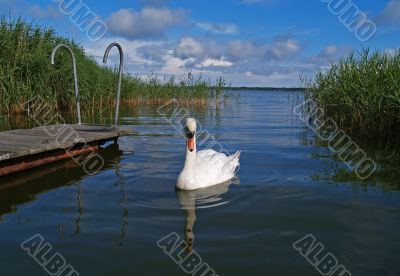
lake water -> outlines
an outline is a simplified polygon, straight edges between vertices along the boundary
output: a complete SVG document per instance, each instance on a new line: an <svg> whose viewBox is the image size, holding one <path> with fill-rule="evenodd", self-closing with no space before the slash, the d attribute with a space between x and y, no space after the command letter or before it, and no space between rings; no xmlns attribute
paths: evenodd
<svg viewBox="0 0 400 276"><path fill-rule="evenodd" d="M81 275L188 275L170 258L188 258L197 254L219 275L321 275L294 247L293 243L310 233L325 249L315 258L319 260L329 252L353 275L400 275L400 195L397 189L383 188L378 182L371 186L356 180L336 180L331 169L337 162L326 146L314 142L313 135L292 111L294 102L302 98L302 92L280 92L240 91L240 99L231 99L228 104L218 108L214 106L190 110L204 128L229 152L242 151L241 164L237 180L209 189L192 192L176 192L174 186L184 161L185 143L179 132L154 109L131 107L122 109L121 124L134 129L135 135L120 138L118 147L110 143L101 153L105 161L105 168L95 176L88 176L72 161L65 161L10 177L0 179L0 275L47 275L43 268L20 247L21 243L38 233L54 247L45 260L58 251ZM180 246L176 251L182 253L167 255L156 243L172 233L177 233L180 239L189 241L188 247ZM398 185L398 180L394 180L387 187ZM185 253L191 247L192 254Z"/></svg>

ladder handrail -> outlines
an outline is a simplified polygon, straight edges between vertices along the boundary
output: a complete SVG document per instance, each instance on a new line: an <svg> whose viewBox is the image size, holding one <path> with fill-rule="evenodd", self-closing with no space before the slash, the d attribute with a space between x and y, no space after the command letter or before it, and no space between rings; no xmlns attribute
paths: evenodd
<svg viewBox="0 0 400 276"><path fill-rule="evenodd" d="M78 82L77 71L75 55L70 47L64 44L59 44L52 50L51 57L51 64L54 65L55 63L55 55L59 48L63 48L67 49L70 54L72 59L72 63L74 80L74 87L77 104L77 108L78 124L81 125L81 119L80 100L78 86Z"/></svg>
<svg viewBox="0 0 400 276"><path fill-rule="evenodd" d="M117 43L114 42L109 45L106 50L103 59L103 63L106 64L107 62L110 50L114 47L117 47L119 51L120 57L119 72L119 76L117 89L116 102L115 122L115 126L118 126L118 120L120 104L121 85L123 76L124 58L124 53L121 45Z"/></svg>

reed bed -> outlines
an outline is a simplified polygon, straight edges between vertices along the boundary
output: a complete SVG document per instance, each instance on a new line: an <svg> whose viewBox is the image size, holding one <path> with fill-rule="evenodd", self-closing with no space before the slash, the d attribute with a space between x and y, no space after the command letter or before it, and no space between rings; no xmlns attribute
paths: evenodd
<svg viewBox="0 0 400 276"><path fill-rule="evenodd" d="M21 19L9 19L3 16L0 20L0 114L7 114L22 113L26 111L20 104L40 95L46 102L56 110L63 111L74 110L76 102L74 92L70 57L66 51L60 50L57 54L55 66L51 65L49 57L53 47L59 43L64 43L70 45L76 56L79 81L79 89L82 108L86 111L101 108L112 105L115 101L117 74L116 70L100 66L92 56L88 56L80 45L75 42L56 35L54 29L41 27L34 24L25 22ZM121 95L122 103L141 104L159 104L175 98L179 102L199 104L206 104L210 99L220 101L224 96L223 90L227 83L222 79L218 79L214 84L201 76L196 77L190 73L180 79L172 77L162 79L153 73L144 79L137 76L127 75L123 79Z"/></svg>
<svg viewBox="0 0 400 276"><path fill-rule="evenodd" d="M326 116L333 118L341 128L346 130L350 134L366 137L376 142L380 140L393 143L399 141L397 135L400 134L400 49L391 53L383 52L372 52L368 49L358 52L354 52L336 64L334 64L325 72L318 72L313 80L307 79L302 79L307 89L306 97L317 103L325 112Z"/></svg>

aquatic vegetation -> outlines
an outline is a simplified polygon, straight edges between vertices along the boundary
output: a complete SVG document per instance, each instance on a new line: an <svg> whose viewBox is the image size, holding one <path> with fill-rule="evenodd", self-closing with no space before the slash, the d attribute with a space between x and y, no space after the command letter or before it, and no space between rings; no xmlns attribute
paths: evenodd
<svg viewBox="0 0 400 276"><path fill-rule="evenodd" d="M319 122L326 122L329 117L331 122L335 122L340 130L349 135L354 142L377 164L377 169L369 179L363 181L351 170L347 168L337 154L329 154L324 151L312 153L313 158L327 160L327 169L316 173L313 179L327 179L341 182L345 181L360 182L366 184L377 185L390 189L399 189L398 185L393 185L395 179L399 178L399 140L397 136L400 134L400 49L390 52L373 52L366 49L360 52L354 52L330 67L327 71L316 73L314 79L303 79L303 83L307 89L305 95L306 99L310 100L302 111L311 116L310 123L314 121L316 116L321 116ZM328 143L312 135L309 143L322 148L328 147ZM321 135L331 130L326 124L320 129ZM312 114L315 107L321 108L324 114L320 112Z"/></svg>
<svg viewBox="0 0 400 276"><path fill-rule="evenodd" d="M324 164L323 168L317 169L311 177L314 181L331 181L334 183L354 183L356 189L360 188L376 187L383 190L393 190L400 191L400 184L398 180L400 177L400 145L396 144L379 143L366 137L358 137L356 141L358 146L365 152L368 157L376 163L377 168L367 179L361 179L355 170L350 169L340 157L340 152L333 152L329 147L329 142L323 140L317 135L306 125L299 135L299 140L303 146L311 148L310 157Z"/></svg>
<svg viewBox="0 0 400 276"><path fill-rule="evenodd" d="M3 16L0 21L0 114L22 113L26 111L21 107L21 103L26 102L36 96L40 96L56 110L65 111L73 110L75 106L75 98L73 90L73 84L70 58L67 52L61 51L57 54L55 66L51 65L49 59L52 48L59 43L64 43L71 46L76 56L79 79L79 92L83 109L89 110L100 109L106 106L113 106L115 95L115 88L117 77L116 70L100 66L93 57L88 55L79 44L57 35L54 29L41 27L31 23L27 23L20 19L13 20ZM223 97L223 90L226 84L222 79L218 79L215 84L201 76L195 76L190 72L179 80L177 77L161 78L153 73L144 78L127 74L123 80L121 97L122 103L142 104L158 104L173 98L186 103L203 104L212 99Z"/></svg>
<svg viewBox="0 0 400 276"><path fill-rule="evenodd" d="M400 141L396 137L400 132L400 50L393 51L392 53L384 52L372 52L367 49L360 52L354 52L347 57L334 64L325 72L318 72L313 80L307 79L302 79L307 89L307 97L324 109L326 115L332 118L343 129L355 136L364 136L369 137L376 142L379 140L392 143Z"/></svg>

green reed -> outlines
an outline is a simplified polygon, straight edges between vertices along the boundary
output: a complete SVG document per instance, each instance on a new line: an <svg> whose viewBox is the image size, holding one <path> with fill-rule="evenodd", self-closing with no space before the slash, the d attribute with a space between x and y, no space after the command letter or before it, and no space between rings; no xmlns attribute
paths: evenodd
<svg viewBox="0 0 400 276"><path fill-rule="evenodd" d="M307 79L303 79L304 84L308 89L307 97L313 99L319 106L325 110L326 115L334 119L340 127L349 131L374 140L399 141L396 135L400 134L400 50L396 50L394 53L378 52L372 52L369 50L364 50L360 52L354 52L336 64L331 65L330 69L325 72L318 72L315 76L314 80Z"/></svg>
<svg viewBox="0 0 400 276"><path fill-rule="evenodd" d="M9 114L26 112L21 107L21 103L27 102L36 96L41 96L48 104L61 111L73 110L75 106L75 98L73 90L73 83L70 57L66 51L60 50L57 54L55 67L50 64L50 54L53 47L59 43L64 43L71 46L76 56L79 81L79 91L83 110L92 110L112 105L115 99L117 75L116 70L105 67L99 65L92 56L88 56L78 43L58 36L53 29L40 27L32 23L27 23L20 19L13 20L2 16L0 20L0 114ZM190 72L181 79L173 77L163 79L156 75L152 74L145 78L126 74L123 80L121 94L122 102L133 103L159 103L173 98L183 101L202 103L222 93L221 79L215 85L201 76L195 77Z"/></svg>

